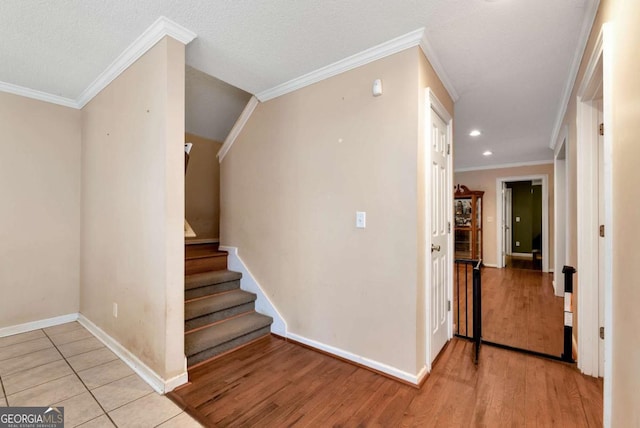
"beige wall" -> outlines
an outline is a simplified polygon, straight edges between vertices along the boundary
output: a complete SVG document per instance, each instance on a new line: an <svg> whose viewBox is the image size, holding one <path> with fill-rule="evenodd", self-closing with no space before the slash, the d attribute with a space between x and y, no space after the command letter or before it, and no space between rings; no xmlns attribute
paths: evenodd
<svg viewBox="0 0 640 428"><path fill-rule="evenodd" d="M425 353L417 349L418 277L417 227L418 221L417 182L418 114L419 100L424 91L419 90L419 49L413 48L339 75L259 105L221 166L221 238L223 244L238 247L240 255L287 322L289 331L414 374L425 362L417 360ZM355 229L355 211L367 211L367 229ZM371 93L372 81L382 78L384 95L374 98Z"/></svg>
<svg viewBox="0 0 640 428"><path fill-rule="evenodd" d="M456 172L454 178L455 184L462 184L473 190L480 190L485 192L483 200L483 259L487 265L497 265L497 230L501 216L496 211L496 182L498 178L514 177L532 175L548 175L549 231L548 241L549 245L549 268L554 270L554 169L553 164L537 165L462 172Z"/></svg>
<svg viewBox="0 0 640 428"><path fill-rule="evenodd" d="M82 246L80 312L114 338L166 380L184 372L183 322L183 301L184 139L184 45L170 38L164 38L124 72L82 109ZM119 305L118 318L112 315L113 302Z"/></svg>
<svg viewBox="0 0 640 428"><path fill-rule="evenodd" d="M640 134L640 58L638 54L640 43L640 1L618 1L614 25L613 100L614 104L613 119L613 212L613 319L612 402L613 426L640 426L640 411L637 394L640 389L640 314L638 310L640 299L640 282L638 272L640 264L640 231L635 227L640 217L640 193L639 180L640 146L637 139Z"/></svg>
<svg viewBox="0 0 640 428"><path fill-rule="evenodd" d="M0 328L77 312L79 307L80 209L80 111L6 93L0 93L0 138L2 142L2 153L0 157L0 194L2 198L0 214Z"/></svg>
<svg viewBox="0 0 640 428"><path fill-rule="evenodd" d="M211 238L219 238L220 196L220 166L216 156L223 143L192 134L187 133L184 141L193 143L188 167L185 179L185 210L187 219L197 235L196 239Z"/></svg>

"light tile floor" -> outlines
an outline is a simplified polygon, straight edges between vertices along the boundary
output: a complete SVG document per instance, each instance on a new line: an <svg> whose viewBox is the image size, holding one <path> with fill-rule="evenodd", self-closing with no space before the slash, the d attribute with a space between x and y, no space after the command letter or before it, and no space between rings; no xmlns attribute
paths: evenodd
<svg viewBox="0 0 640 428"><path fill-rule="evenodd" d="M63 406L65 413L65 427L137 427L188 428L201 426L168 398L158 394L123 362L79 323L73 322L26 333L0 338L0 406Z"/></svg>

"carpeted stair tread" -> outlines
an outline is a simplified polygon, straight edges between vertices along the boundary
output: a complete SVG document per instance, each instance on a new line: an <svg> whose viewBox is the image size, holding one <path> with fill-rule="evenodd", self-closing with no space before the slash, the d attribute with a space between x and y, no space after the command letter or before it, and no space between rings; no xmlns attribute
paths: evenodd
<svg viewBox="0 0 640 428"><path fill-rule="evenodd" d="M188 356L192 356L200 352L221 346L228 342L236 340L241 337L269 326L273 322L273 318L254 312L218 323L211 326L185 335L185 351Z"/></svg>
<svg viewBox="0 0 640 428"><path fill-rule="evenodd" d="M185 320L189 320L209 314L237 306L256 301L256 294L237 289L232 291L216 294L185 303Z"/></svg>
<svg viewBox="0 0 640 428"><path fill-rule="evenodd" d="M194 274L185 276L185 290L188 290L221 283L228 282L241 279L242 275L241 273L227 270L222 270L218 271L212 271Z"/></svg>

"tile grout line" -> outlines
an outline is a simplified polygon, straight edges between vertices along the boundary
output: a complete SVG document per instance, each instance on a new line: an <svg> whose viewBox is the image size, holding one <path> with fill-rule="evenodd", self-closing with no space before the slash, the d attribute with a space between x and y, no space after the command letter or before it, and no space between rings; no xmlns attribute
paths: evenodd
<svg viewBox="0 0 640 428"><path fill-rule="evenodd" d="M66 357L62 354L55 343L53 343L47 333L43 330L44 333L51 342L56 349L62 356L65 362L76 376L80 382L81 382L85 389L91 396L101 409L113 425L117 427L117 424L113 420L109 414L102 405L97 399L91 390L90 390L82 379L68 361ZM80 395L79 393L75 396ZM72 396L68 398L73 398Z"/></svg>
<svg viewBox="0 0 640 428"><path fill-rule="evenodd" d="M83 379L80 377L79 372L85 371L111 363L114 361L122 361L117 357L113 360L109 361L78 371L77 372L67 359L69 358L95 351L102 348L97 348L67 357L63 355L58 346L61 346L90 338L85 338L59 345L53 342L52 337L57 335L51 335L42 329L40 329L45 336L18 343L18 344L46 338L52 346L51 347L27 353L39 352L48 349L55 349L61 359L52 361L32 367L14 372L4 376L5 378L9 376L40 367L60 361L64 361L73 373L32 386L29 388L37 387L73 374L81 383L86 391L67 398L63 401L76 397L86 392L88 392L103 412L103 413L117 428L117 425L111 417L109 413L97 399L90 388L89 389ZM123 404L111 410L111 412L156 393L154 390L147 394ZM0 377L0 384L7 406L9 406L8 398L1 375ZM129 375L99 386L101 387L106 386L128 377L133 376L139 376L134 372ZM183 408L179 413L172 417L157 424L156 427L161 425L177 417L182 413L185 413ZM87 423L103 416L99 415L83 423ZM20 391L14 393L22 392L30 388ZM164 394L158 394L165 398ZM84 327L80 326L77 330ZM64 334L69 332L59 333Z"/></svg>
<svg viewBox="0 0 640 428"><path fill-rule="evenodd" d="M52 348L45 348L41 350L35 351L32 352L32 353L44 351L50 349L55 349L58 354L61 358L58 360L51 361L31 367L24 369L20 369L16 371L5 374L0 376L4 376L5 378L13 375L18 374L27 370L30 370L41 367L48 364L63 360L65 358L60 353L55 347L50 347Z"/></svg>
<svg viewBox="0 0 640 428"><path fill-rule="evenodd" d="M2 380L2 376L0 376L0 387L2 390L5 402L7 405L8 406L9 406L7 394Z"/></svg>
<svg viewBox="0 0 640 428"><path fill-rule="evenodd" d="M6 348L12 346L24 344L45 338L46 337L38 337L36 338L35 338L23 341L22 342L18 342L7 345L0 346L0 349ZM26 334L24 333L19 333L15 335L24 334ZM26 332L26 333L30 333L31 332ZM12 337L10 336L5 336L8 337Z"/></svg>
<svg viewBox="0 0 640 428"><path fill-rule="evenodd" d="M119 361L123 363L123 364L125 363L116 356L116 358L112 360L101 363L94 366L90 367L80 370L77 371L78 374L86 371L112 363L115 361ZM95 388L101 387L122 379L131 375L128 375L124 377L110 382L103 385L100 385ZM132 370L133 374L135 374L136 373ZM77 354L80 355L82 354Z"/></svg>

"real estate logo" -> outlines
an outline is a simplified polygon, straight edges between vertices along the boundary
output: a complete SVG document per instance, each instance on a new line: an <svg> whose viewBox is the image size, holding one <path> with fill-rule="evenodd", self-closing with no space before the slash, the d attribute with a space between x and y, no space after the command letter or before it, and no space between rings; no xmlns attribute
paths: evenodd
<svg viewBox="0 0 640 428"><path fill-rule="evenodd" d="M64 407L0 407L0 428L64 428Z"/></svg>

